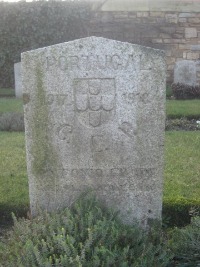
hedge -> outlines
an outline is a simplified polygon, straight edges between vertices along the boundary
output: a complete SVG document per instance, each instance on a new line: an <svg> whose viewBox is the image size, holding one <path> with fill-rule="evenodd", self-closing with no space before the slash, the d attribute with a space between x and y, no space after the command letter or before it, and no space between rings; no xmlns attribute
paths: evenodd
<svg viewBox="0 0 200 267"><path fill-rule="evenodd" d="M0 2L0 82L0 88L13 88L14 82L14 63L20 62L20 54L25 51L64 42L75 39L88 36L88 22L90 18L90 5L86 2L73 1L55 2L38 1L36 2L24 2L12 3Z"/></svg>

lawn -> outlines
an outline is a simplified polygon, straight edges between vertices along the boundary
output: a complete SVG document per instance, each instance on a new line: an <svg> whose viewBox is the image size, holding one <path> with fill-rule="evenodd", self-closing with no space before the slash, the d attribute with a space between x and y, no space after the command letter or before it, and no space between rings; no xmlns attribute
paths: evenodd
<svg viewBox="0 0 200 267"><path fill-rule="evenodd" d="M192 118L200 119L200 100L196 99L194 100L167 100L166 105L166 112L168 117L175 118L185 117ZM21 99L10 98L0 98L0 113L11 112L23 112L23 104Z"/></svg>
<svg viewBox="0 0 200 267"><path fill-rule="evenodd" d="M23 212L23 208L28 206L28 185L26 168L25 153L25 148L24 133L18 133L0 132L0 185L1 183L0 190L0 222L4 219L3 217L8 215L12 211L18 212L18 211L22 210L20 213L24 213Z"/></svg>
<svg viewBox="0 0 200 267"><path fill-rule="evenodd" d="M200 184L199 180L200 174L200 166L199 162L200 156L200 136L199 132L166 132L165 159L165 170L164 193L164 199L175 198L183 198L200 200ZM4 215L7 217L11 211L19 212L21 208L23 213L24 208L28 207L28 187L25 157L25 148L24 133L16 133L0 132L0 182L1 186L0 191L0 214Z"/></svg>
<svg viewBox="0 0 200 267"><path fill-rule="evenodd" d="M166 132L165 153L165 169L164 192L164 198L179 198L183 197L189 199L196 199L200 200L200 162L199 164L200 156L200 132L173 131L171 132Z"/></svg>
<svg viewBox="0 0 200 267"><path fill-rule="evenodd" d="M12 97L16 96L15 95L15 90L11 88L0 88L0 96L4 96L4 95Z"/></svg>
<svg viewBox="0 0 200 267"><path fill-rule="evenodd" d="M166 112L168 117L173 118L177 118L186 117L190 119L200 119L200 101L199 99L196 99L192 100L167 100L166 107Z"/></svg>
<svg viewBox="0 0 200 267"><path fill-rule="evenodd" d="M12 112L23 112L23 106L22 101L21 99L11 98L0 98L0 115L1 113Z"/></svg>

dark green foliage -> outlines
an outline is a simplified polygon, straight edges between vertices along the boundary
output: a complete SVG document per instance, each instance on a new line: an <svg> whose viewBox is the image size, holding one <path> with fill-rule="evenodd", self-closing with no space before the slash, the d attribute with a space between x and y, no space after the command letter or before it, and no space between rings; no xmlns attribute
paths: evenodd
<svg viewBox="0 0 200 267"><path fill-rule="evenodd" d="M19 131L24 131L24 118L23 114L19 113L2 113L4 114L0 114L0 131L16 131L21 132Z"/></svg>
<svg viewBox="0 0 200 267"><path fill-rule="evenodd" d="M200 99L200 86L192 86L181 84L182 83L178 83L176 84L172 84L172 88L173 94L176 99Z"/></svg>
<svg viewBox="0 0 200 267"><path fill-rule="evenodd" d="M174 261L178 262L176 266L181 267L196 267L200 266L200 216L192 217L191 224L182 229L175 228L171 233L172 237L171 243L171 247L175 255L174 260Z"/></svg>
<svg viewBox="0 0 200 267"><path fill-rule="evenodd" d="M15 97L15 90L11 88L0 88L0 97Z"/></svg>
<svg viewBox="0 0 200 267"><path fill-rule="evenodd" d="M195 200L183 198L176 198L172 199L164 199L163 206L163 218L167 219L167 222L164 222L165 225L166 223L168 227L177 226L181 227L189 224L193 215L193 211L198 212L200 213L200 200Z"/></svg>
<svg viewBox="0 0 200 267"><path fill-rule="evenodd" d="M139 267L165 267L173 256L168 249L163 238L160 229L147 233L135 226L124 226L118 219L116 213L106 209L89 194L77 201L73 206L71 210L67 209L56 214L44 214L32 220L19 220L18 222L14 216L14 227L6 247L4 245L4 251L3 255L5 264L2 266L24 266L28 267L39 266L43 267L48 266L64 266L68 267L73 266L93 267L98 266L115 266L126 267L130 266Z"/></svg>
<svg viewBox="0 0 200 267"><path fill-rule="evenodd" d="M165 130L169 131L174 130L180 130L193 131L200 130L200 125L198 125L195 119L190 120L186 118L182 117L184 118L171 119L167 119L166 122L165 126Z"/></svg>
<svg viewBox="0 0 200 267"><path fill-rule="evenodd" d="M169 99L173 97L173 93L171 85L168 85L167 83L166 90L166 97Z"/></svg>
<svg viewBox="0 0 200 267"><path fill-rule="evenodd" d="M8 88L9 87L13 88L14 84L14 63L19 62L20 60L20 55L22 52L72 40L88 36L88 21L90 18L90 7L86 2L74 1L46 1L26 2L22 1L18 3L10 3L0 2L0 82L0 87Z"/></svg>

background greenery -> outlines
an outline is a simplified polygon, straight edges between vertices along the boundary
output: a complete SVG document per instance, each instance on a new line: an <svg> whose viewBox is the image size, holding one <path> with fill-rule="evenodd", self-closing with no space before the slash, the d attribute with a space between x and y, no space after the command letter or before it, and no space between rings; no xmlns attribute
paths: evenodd
<svg viewBox="0 0 200 267"><path fill-rule="evenodd" d="M0 88L0 97L4 96L8 97L6 96L13 97L15 96L15 90L11 88Z"/></svg>
<svg viewBox="0 0 200 267"><path fill-rule="evenodd" d="M0 114L8 112L10 113L11 112L15 112L19 113L17 112L23 113L23 104L21 99L11 98L0 98Z"/></svg>
<svg viewBox="0 0 200 267"><path fill-rule="evenodd" d="M200 101L199 99L195 99L193 100L167 100L166 107L166 113L168 118L178 118L185 117L189 119L195 119L195 118L200 120Z"/></svg>
<svg viewBox="0 0 200 267"><path fill-rule="evenodd" d="M61 2L51 1L24 2L22 1L17 3L12 3L0 2L0 82L0 87L10 88L14 88L14 63L21 61L20 56L22 52L42 47L64 42L75 39L88 36L88 25L87 23L90 18L90 8L87 3L78 1L65 1Z"/></svg>
<svg viewBox="0 0 200 267"><path fill-rule="evenodd" d="M25 208L27 212L29 200L28 199L28 183L26 167L25 154L25 146L24 133L16 133L0 132L0 185L1 183L0 192L0 223L11 217L10 216L12 211L16 212L18 215L25 214Z"/></svg>
<svg viewBox="0 0 200 267"><path fill-rule="evenodd" d="M183 131L185 132L177 131L173 131L171 132L166 132L165 153L165 171L164 194L164 198L179 198L183 197L189 199L200 199L200 166L199 162L200 156L200 132L191 132Z"/></svg>

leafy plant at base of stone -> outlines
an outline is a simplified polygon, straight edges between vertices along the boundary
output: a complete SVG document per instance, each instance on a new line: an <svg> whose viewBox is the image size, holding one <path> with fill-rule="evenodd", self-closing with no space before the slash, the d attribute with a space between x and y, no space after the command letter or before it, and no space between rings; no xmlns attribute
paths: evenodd
<svg viewBox="0 0 200 267"><path fill-rule="evenodd" d="M39 266L43 267L52 266L81 266L85 267L104 266L110 266L159 267L163 267L167 265L173 256L168 248L164 239L160 231L152 229L148 234L135 226L125 226L118 220L117 213L106 209L89 193L85 197L81 197L73 206L71 209L66 209L58 213L51 214L43 213L38 217L31 220L20 219L18 222L14 216L14 227L7 242L2 248L5 265L10 267L15 266Z"/></svg>

